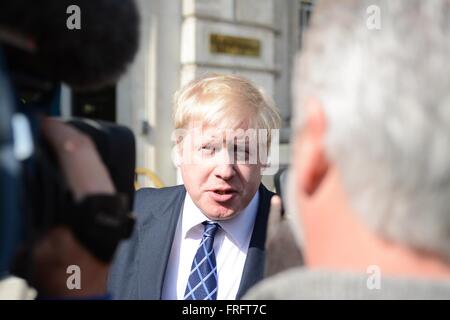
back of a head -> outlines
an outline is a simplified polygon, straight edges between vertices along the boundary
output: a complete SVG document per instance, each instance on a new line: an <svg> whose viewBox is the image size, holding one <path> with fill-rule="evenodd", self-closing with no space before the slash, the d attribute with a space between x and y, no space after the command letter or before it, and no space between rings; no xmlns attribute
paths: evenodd
<svg viewBox="0 0 450 320"><path fill-rule="evenodd" d="M65 82L74 88L92 89L116 82L132 61L138 49L139 32L139 16L137 7L134 0L21 0L8 1L0 1L0 31L6 31L21 35L33 42L37 49L30 54L26 55L19 51L12 52L8 57L13 69L26 69L21 71L30 72L46 79ZM71 16L69 9L75 5L79 8L79 29L72 29L66 26Z"/></svg>
<svg viewBox="0 0 450 320"><path fill-rule="evenodd" d="M303 121L302 106L308 97L316 97L323 106L327 123L326 144L327 156L338 166L354 206L365 222L380 235L411 247L433 252L450 259L450 50L450 0L345 0L341 1L325 0L319 2L298 64L295 85L297 107L294 125L301 126Z"/></svg>

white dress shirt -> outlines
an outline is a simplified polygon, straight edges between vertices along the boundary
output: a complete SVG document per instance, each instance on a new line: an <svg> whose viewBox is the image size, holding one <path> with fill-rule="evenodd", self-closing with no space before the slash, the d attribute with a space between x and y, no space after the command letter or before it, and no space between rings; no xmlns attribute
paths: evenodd
<svg viewBox="0 0 450 320"><path fill-rule="evenodd" d="M214 248L216 258L218 278L218 287L217 300L235 300L239 288L257 212L259 200L259 190L245 209L230 220L216 221L220 226L215 235ZM204 228L202 222L209 220L194 203L187 192L185 200L178 222L164 279L162 294L162 300L183 300L194 257L201 241Z"/></svg>

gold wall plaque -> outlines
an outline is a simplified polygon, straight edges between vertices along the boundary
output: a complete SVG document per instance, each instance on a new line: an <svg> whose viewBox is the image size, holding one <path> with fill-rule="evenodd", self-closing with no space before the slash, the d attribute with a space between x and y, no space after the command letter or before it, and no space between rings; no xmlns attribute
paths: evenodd
<svg viewBox="0 0 450 320"><path fill-rule="evenodd" d="M220 53L234 55L244 56L259 57L261 54L261 41L257 39L251 38L247 38L232 36L216 34L210 34L210 53Z"/></svg>

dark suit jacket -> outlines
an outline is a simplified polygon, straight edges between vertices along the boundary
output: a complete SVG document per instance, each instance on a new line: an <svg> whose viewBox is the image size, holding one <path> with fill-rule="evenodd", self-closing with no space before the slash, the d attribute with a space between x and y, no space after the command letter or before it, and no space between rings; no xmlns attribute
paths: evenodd
<svg viewBox="0 0 450 320"><path fill-rule="evenodd" d="M159 189L148 188L139 190L136 194L135 201L135 212L137 219L135 229L130 239L121 244L117 253L108 278L108 289L114 299L160 299L167 265L180 213L185 199L186 191L184 185ZM237 295L238 300L244 293L264 276L266 230L270 205L270 198L274 195L261 184L259 190L260 194L258 210L239 289Z"/></svg>

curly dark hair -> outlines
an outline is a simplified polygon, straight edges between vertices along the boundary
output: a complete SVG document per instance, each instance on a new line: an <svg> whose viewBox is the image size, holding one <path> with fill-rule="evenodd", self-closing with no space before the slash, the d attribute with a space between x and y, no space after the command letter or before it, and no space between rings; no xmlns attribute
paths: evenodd
<svg viewBox="0 0 450 320"><path fill-rule="evenodd" d="M116 81L133 59L138 48L139 15L134 0L0 0L0 28L16 32L30 38L36 43L37 49L36 53L27 57L28 62L22 61L22 65L33 65L51 79L65 82L76 88L85 88L96 87ZM79 6L81 13L81 30L69 30L66 25L67 19L71 16L66 11L71 4ZM19 54L12 59L20 59Z"/></svg>

